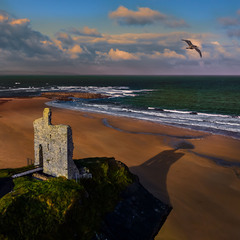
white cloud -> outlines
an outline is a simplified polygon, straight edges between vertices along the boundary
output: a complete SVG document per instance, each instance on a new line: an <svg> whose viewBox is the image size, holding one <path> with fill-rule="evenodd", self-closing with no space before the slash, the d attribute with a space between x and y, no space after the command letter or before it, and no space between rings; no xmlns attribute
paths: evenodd
<svg viewBox="0 0 240 240"><path fill-rule="evenodd" d="M176 52L169 49L164 49L163 53L155 51L154 54L150 55L149 56L149 57L154 59L159 58L169 58L182 59L186 59L186 57L184 55L176 53Z"/></svg>
<svg viewBox="0 0 240 240"><path fill-rule="evenodd" d="M55 46L61 50L63 50L62 42L61 41L57 39L53 39L53 44L54 42ZM46 44L44 43L43 43L44 45Z"/></svg>
<svg viewBox="0 0 240 240"><path fill-rule="evenodd" d="M240 8L238 11L237 9L236 15L233 17L223 17L218 19L219 22L221 26L227 29L227 31L226 32L229 37L233 37L240 38Z"/></svg>
<svg viewBox="0 0 240 240"><path fill-rule="evenodd" d="M182 44L184 45L181 40L183 38L188 38L188 39L193 37L196 39L201 39L214 36L211 34L192 34L185 32L172 32L168 33L133 33L111 34L101 34L101 37L81 36L73 36L72 38L75 42L80 44L84 43L85 44L97 44L99 43L103 44L118 45L134 45L138 44L145 45L150 45L169 46L178 44Z"/></svg>
<svg viewBox="0 0 240 240"><path fill-rule="evenodd" d="M109 17L116 20L119 24L128 25L141 25L152 24L156 22L162 22L163 25L167 27L177 28L178 27L188 27L188 25L184 20L180 19L176 19L172 16L168 16L158 11L150 9L151 8L145 7L138 7L137 11L130 10L127 8L123 6L119 6L117 10L109 13Z"/></svg>
<svg viewBox="0 0 240 240"><path fill-rule="evenodd" d="M142 58L157 59L186 59L186 57L184 55L176 53L176 52L169 49L164 49L164 51L162 52L154 51L150 53L139 52L131 53L117 49L115 50L111 48L109 52L107 53L105 53L97 51L96 52L97 55L102 56L110 60L118 61L121 60L141 60Z"/></svg>
<svg viewBox="0 0 240 240"><path fill-rule="evenodd" d="M31 29L30 20L26 18L21 19L13 18L5 12L0 11L0 49L2 54L1 57L1 65L3 62L10 66L17 63L20 65L30 61L33 63L39 61L51 61L54 59L61 59L61 53L54 43L49 37Z"/></svg>
<svg viewBox="0 0 240 240"><path fill-rule="evenodd" d="M220 54L222 56L228 58L232 57L232 54L225 49L224 46L223 46L217 41L212 41L211 43L214 47L215 53L215 57L217 54L218 58Z"/></svg>
<svg viewBox="0 0 240 240"><path fill-rule="evenodd" d="M67 33L75 35L84 36L97 37L101 37L101 35L98 30L94 28L90 28L87 26L86 25L83 29L71 28L65 31L67 32Z"/></svg>
<svg viewBox="0 0 240 240"><path fill-rule="evenodd" d="M0 22L4 22L4 21L8 20L8 16L6 16L2 14L0 14Z"/></svg>
<svg viewBox="0 0 240 240"><path fill-rule="evenodd" d="M25 18L23 19L14 19L10 21L10 24L13 25L20 25L27 24L31 21L29 19Z"/></svg>
<svg viewBox="0 0 240 240"><path fill-rule="evenodd" d="M87 26L84 27L82 33L83 31L83 34L95 36L100 35L100 34L96 29L92 29Z"/></svg>
<svg viewBox="0 0 240 240"><path fill-rule="evenodd" d="M228 31L228 36L231 37L235 37L240 38L240 29L238 28L234 29L232 29Z"/></svg>
<svg viewBox="0 0 240 240"><path fill-rule="evenodd" d="M0 10L0 23L4 24L3 23L14 25L22 25L27 24L31 21L30 20L26 18L22 19L18 19L12 18L5 12Z"/></svg>
<svg viewBox="0 0 240 240"><path fill-rule="evenodd" d="M184 69L192 69L192 75L196 69L201 74L206 69L213 71L212 67L218 66L218 69L223 68L230 68L240 64L239 55L240 48L237 39L235 45L231 42L230 44L222 43L219 37L208 33L192 33L180 31L176 32L158 33L131 33L113 34L99 33L96 28L85 27L81 29L73 29L57 33L53 39L39 32L32 29L29 19L25 18L17 19L0 11L0 71L7 68L20 69L25 68L31 70L41 69L45 71L63 72L67 69L69 73L90 73L94 74L101 73L121 74L121 72L138 74L175 73L184 73ZM199 54L194 50L186 50L187 44L181 40L182 38L191 40L193 44L198 45L204 55L201 60ZM173 28L176 20L167 16L159 21L166 25L171 23ZM154 12L150 11L148 16L146 10L142 11L138 10L146 18L152 16ZM200 64L202 68L200 72L199 68Z"/></svg>
<svg viewBox="0 0 240 240"><path fill-rule="evenodd" d="M72 48L68 49L67 52L70 56L71 59L75 59L78 58L79 54L80 54L84 51L83 50L79 45L75 44Z"/></svg>
<svg viewBox="0 0 240 240"><path fill-rule="evenodd" d="M118 49L114 50L115 49L111 48L108 53L100 52L101 51L96 51L96 53L98 56L102 56L109 60L117 61L124 60L139 60L139 57L136 55L135 54L124 51Z"/></svg>
<svg viewBox="0 0 240 240"><path fill-rule="evenodd" d="M226 27L233 26L237 26L239 24L239 20L236 18L225 17L218 19L219 23L224 26Z"/></svg>
<svg viewBox="0 0 240 240"><path fill-rule="evenodd" d="M166 18L167 17L163 14L159 12L146 7L139 7L137 11L134 11L130 10L123 6L119 6L117 10L110 13L109 16L110 18L115 19L121 24L126 24L135 25L133 24L143 25L152 23L158 20Z"/></svg>

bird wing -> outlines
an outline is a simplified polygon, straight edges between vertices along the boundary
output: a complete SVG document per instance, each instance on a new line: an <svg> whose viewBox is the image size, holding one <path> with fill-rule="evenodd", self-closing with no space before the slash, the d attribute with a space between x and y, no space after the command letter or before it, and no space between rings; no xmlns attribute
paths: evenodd
<svg viewBox="0 0 240 240"><path fill-rule="evenodd" d="M192 46L193 45L191 41L189 40L182 39L182 41L184 41L190 46Z"/></svg>
<svg viewBox="0 0 240 240"><path fill-rule="evenodd" d="M200 50L201 49L195 48L195 50L199 53L201 58L202 58L202 54Z"/></svg>

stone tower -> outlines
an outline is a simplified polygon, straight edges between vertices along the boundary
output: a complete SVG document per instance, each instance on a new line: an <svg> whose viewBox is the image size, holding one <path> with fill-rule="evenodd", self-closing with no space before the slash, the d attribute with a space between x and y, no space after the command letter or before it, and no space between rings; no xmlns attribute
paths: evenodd
<svg viewBox="0 0 240 240"><path fill-rule="evenodd" d="M33 123L34 129L34 143L35 161L35 165L43 166L43 172L50 175L58 177L59 176L63 176L69 179L79 177L79 172L77 168L72 159L73 154L73 150L72 131L70 126L66 125L51 125L51 111L49 108L45 108L43 112L43 117L35 120Z"/></svg>

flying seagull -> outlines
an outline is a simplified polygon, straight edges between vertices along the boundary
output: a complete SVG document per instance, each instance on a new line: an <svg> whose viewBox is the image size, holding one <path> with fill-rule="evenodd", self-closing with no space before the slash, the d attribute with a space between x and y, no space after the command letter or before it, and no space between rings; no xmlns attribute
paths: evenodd
<svg viewBox="0 0 240 240"><path fill-rule="evenodd" d="M202 58L202 54L199 48L198 47L198 46L191 44L193 43L189 40L182 39L182 41L184 41L190 46L185 49L194 49L199 53L201 58Z"/></svg>

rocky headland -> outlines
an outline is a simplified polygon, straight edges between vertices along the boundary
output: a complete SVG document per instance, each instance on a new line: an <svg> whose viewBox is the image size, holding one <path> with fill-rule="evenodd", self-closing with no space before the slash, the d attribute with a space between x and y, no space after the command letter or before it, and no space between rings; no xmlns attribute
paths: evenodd
<svg viewBox="0 0 240 240"><path fill-rule="evenodd" d="M122 162L117 161L113 158L90 158L86 159L75 160L75 164L79 169L84 166L88 168L93 175L93 179L82 179L78 182L61 177L48 179L44 181L35 178L32 175L11 179L11 175L33 168L34 166L15 169L4 169L0 170L0 239L72 239L95 240L148 240L153 239L162 226L171 210L171 207L163 203L147 191L140 183L137 176L132 174Z"/></svg>
<svg viewBox="0 0 240 240"><path fill-rule="evenodd" d="M108 98L108 96L101 94L96 93L80 92L42 92L41 95L41 97L45 97L51 99L63 101L71 101L73 97L74 98L91 99L97 99Z"/></svg>

